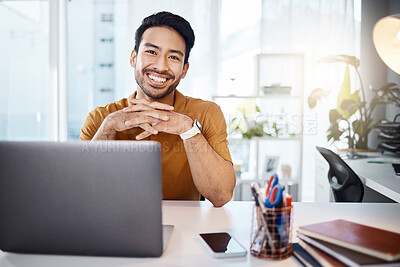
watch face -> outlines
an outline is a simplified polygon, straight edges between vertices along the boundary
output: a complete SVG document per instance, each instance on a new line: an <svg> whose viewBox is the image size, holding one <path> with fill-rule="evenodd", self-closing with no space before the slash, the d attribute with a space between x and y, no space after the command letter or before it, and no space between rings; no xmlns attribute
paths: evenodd
<svg viewBox="0 0 400 267"><path fill-rule="evenodd" d="M201 131L202 131L202 127L199 121L196 119L194 122L199 129Z"/></svg>

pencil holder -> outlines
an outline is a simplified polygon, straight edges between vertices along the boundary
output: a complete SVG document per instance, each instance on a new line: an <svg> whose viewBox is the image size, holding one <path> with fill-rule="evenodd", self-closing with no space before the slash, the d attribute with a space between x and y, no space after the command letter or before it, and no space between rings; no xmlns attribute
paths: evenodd
<svg viewBox="0 0 400 267"><path fill-rule="evenodd" d="M254 206L252 218L252 226L250 240L251 240L250 249L252 255L261 258L277 260L288 258L292 253L292 226L293 210L292 206L280 208L266 208L264 214L259 207Z"/></svg>

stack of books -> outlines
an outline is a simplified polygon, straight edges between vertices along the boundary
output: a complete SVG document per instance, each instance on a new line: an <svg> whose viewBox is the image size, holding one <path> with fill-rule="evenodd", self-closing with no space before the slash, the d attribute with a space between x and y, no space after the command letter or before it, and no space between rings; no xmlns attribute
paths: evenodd
<svg viewBox="0 0 400 267"><path fill-rule="evenodd" d="M400 155L400 122L396 122L396 118L400 118L400 114L397 114L394 119L393 123L386 122L382 122L377 125L377 129L379 133L377 138L382 140L382 142L378 147L378 151L387 151Z"/></svg>
<svg viewBox="0 0 400 267"><path fill-rule="evenodd" d="M400 233L393 232L343 220L333 220L299 227L297 234L299 242L293 244L293 253L297 260L305 266L386 266L400 266Z"/></svg>

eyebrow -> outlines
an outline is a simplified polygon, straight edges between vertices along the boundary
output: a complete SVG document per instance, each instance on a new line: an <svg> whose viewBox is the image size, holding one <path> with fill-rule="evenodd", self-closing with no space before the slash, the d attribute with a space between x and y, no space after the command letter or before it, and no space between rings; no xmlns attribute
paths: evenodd
<svg viewBox="0 0 400 267"><path fill-rule="evenodd" d="M149 43L145 43L144 46L148 47L152 47L156 49L161 50L161 47L158 46L154 44L147 42ZM176 53L182 56L183 57L184 57L184 53L182 51L173 49L170 49L169 52L174 53Z"/></svg>
<svg viewBox="0 0 400 267"><path fill-rule="evenodd" d="M184 56L183 52L179 51L181 50L176 50L170 49L169 52L174 53L176 53L182 56L183 58Z"/></svg>

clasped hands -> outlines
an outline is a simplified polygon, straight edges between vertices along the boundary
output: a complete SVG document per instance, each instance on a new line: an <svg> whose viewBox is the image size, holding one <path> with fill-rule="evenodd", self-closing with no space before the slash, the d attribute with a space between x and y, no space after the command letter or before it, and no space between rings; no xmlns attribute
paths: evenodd
<svg viewBox="0 0 400 267"><path fill-rule="evenodd" d="M178 135L188 130L192 127L193 121L190 117L173 111L174 107L166 104L155 101L151 102L145 99L129 99L129 102L133 104L133 105L116 112L114 112L107 116L108 123L117 131L122 131L138 127L144 130L143 132L136 136L137 141L143 139L153 134L158 134L158 132L164 132Z"/></svg>

